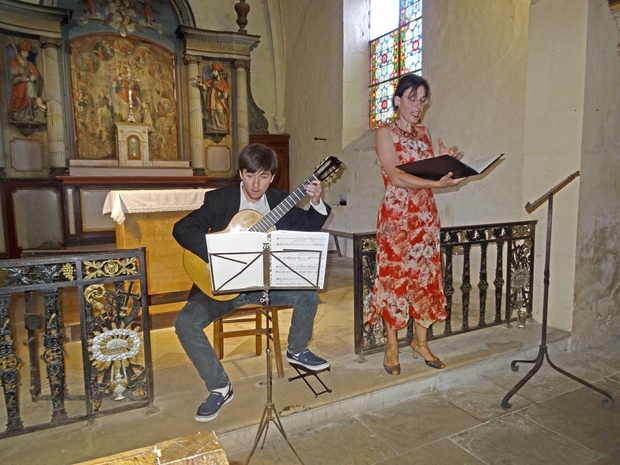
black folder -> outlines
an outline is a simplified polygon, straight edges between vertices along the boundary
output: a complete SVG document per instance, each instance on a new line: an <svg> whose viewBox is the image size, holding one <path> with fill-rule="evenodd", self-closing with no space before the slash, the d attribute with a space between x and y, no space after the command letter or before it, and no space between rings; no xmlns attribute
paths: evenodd
<svg viewBox="0 0 620 465"><path fill-rule="evenodd" d="M485 171L503 156L503 153L499 155L484 158L473 161L468 164L448 155L443 155L436 157L399 165L396 167L403 171L421 178L432 180L439 180L449 172L453 173L453 179L479 175Z"/></svg>

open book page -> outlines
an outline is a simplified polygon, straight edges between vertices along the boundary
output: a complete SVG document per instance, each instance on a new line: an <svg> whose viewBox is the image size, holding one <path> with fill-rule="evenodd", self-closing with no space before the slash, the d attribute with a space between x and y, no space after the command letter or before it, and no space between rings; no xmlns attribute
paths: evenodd
<svg viewBox="0 0 620 465"><path fill-rule="evenodd" d="M206 237L210 258L209 264L212 283L213 293L257 289L261 290L264 286L262 249L267 240L267 235L262 232L242 231L244 232L232 232L221 234L207 234Z"/></svg>
<svg viewBox="0 0 620 465"><path fill-rule="evenodd" d="M271 285L275 287L300 288L316 286L323 289L329 237L329 233L319 232L275 231L269 234L272 255L271 262Z"/></svg>
<svg viewBox="0 0 620 465"><path fill-rule="evenodd" d="M501 155L487 157L464 163L475 171L480 174L494 162L504 154L499 154Z"/></svg>
<svg viewBox="0 0 620 465"><path fill-rule="evenodd" d="M466 163L448 155L443 155L435 157L407 163L396 166L401 170L412 175L426 179L439 180L448 173L452 172L453 179L457 179L481 174L485 171L504 154L499 155L483 158Z"/></svg>

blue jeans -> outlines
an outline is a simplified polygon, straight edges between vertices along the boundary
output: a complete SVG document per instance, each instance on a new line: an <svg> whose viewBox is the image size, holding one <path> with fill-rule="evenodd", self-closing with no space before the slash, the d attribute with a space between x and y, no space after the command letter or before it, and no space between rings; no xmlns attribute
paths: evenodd
<svg viewBox="0 0 620 465"><path fill-rule="evenodd" d="M261 304L260 299L264 296L262 291L242 293L234 299L226 301L218 301L208 297L198 300L188 301L176 316L174 323L176 333L187 355L210 391L228 386L230 381L222 365L204 332L205 328L213 322L225 316L237 308L247 304ZM298 353L306 349L312 337L314 319L317 311L319 299L317 290L271 290L269 294L270 306L292 306L293 310L288 339L288 347L291 352Z"/></svg>

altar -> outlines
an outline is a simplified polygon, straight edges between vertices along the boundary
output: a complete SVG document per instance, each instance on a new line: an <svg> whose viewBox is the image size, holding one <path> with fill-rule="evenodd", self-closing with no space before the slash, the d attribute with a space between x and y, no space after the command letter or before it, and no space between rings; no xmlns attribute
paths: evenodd
<svg viewBox="0 0 620 465"><path fill-rule="evenodd" d="M168 314L167 320L172 320L174 311L180 308L179 303L185 301L192 282L185 272L182 261L183 249L172 237L172 230L175 223L190 212L200 207L203 203L205 193L212 189L204 188L190 189L142 190L110 191L106 197L103 208L103 215L109 214L116 224L116 247L120 249L130 249L140 247L146 247L147 278L151 311L154 319ZM155 326L169 326L173 321L154 321Z"/></svg>

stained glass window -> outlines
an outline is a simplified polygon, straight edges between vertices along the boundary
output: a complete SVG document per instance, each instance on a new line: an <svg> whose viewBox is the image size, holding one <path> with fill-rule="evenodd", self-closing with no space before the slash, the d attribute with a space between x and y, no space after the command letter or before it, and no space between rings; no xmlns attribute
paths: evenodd
<svg viewBox="0 0 620 465"><path fill-rule="evenodd" d="M370 109L371 129L392 122L395 116L392 99L399 76L411 72L421 74L422 56L422 0L399 0L398 5L395 4L393 9L386 9L386 4L381 8L374 8L371 0L371 9L370 14L371 30L380 30L379 26L372 25L389 23L386 19L386 15L399 19L397 28L370 41L371 59L371 77L370 81L371 93Z"/></svg>

